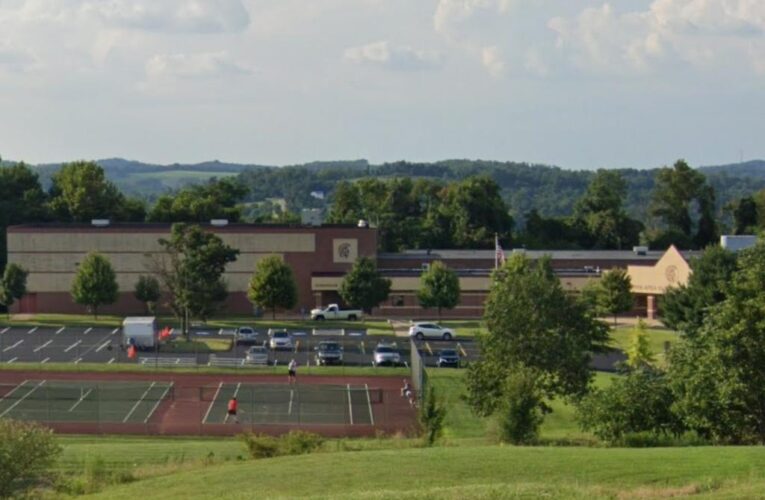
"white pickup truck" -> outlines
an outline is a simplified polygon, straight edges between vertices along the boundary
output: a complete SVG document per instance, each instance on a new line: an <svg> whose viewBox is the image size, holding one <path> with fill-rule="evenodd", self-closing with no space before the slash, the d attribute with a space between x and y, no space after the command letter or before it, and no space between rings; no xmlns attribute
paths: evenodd
<svg viewBox="0 0 765 500"><path fill-rule="evenodd" d="M324 308L311 309L311 319L316 320L347 320L352 321L360 319L362 316L362 310L341 310L337 304L331 304Z"/></svg>

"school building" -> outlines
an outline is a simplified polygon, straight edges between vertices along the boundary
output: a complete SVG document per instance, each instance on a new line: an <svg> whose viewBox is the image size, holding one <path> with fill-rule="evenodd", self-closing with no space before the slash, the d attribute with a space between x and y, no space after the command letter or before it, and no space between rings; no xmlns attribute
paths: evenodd
<svg viewBox="0 0 765 500"><path fill-rule="evenodd" d="M420 308L416 295L421 274L432 262L441 261L457 272L462 293L459 305L453 310L443 312L444 317L481 317L495 263L495 250L413 250L396 253L377 253L377 229L347 225L287 226L240 224L215 221L201 226L221 237L225 243L239 250L238 260L228 265L224 277L228 285L229 296L222 308L223 312L235 314L253 314L254 308L246 296L249 280L259 259L269 255L278 255L292 268L298 287L298 305L289 314L297 315L314 307L341 301L338 290L344 276L358 257L365 256L376 260L379 270L393 282L389 299L374 311L375 315L410 319L433 317L435 312ZM145 307L132 294L139 276L150 274L162 252L158 239L170 237L170 224L132 223L110 223L106 221L96 221L92 224L33 224L8 227L8 261L18 264L29 271L27 295L12 307L14 313L86 313L85 308L72 302L70 289L79 264L90 251L98 251L109 259L115 270L120 291L117 303L99 309L104 314L141 314ZM672 247L666 251L654 251L643 248L615 251L542 251L508 250L507 253L522 252L532 260L547 255L565 290L576 293L590 280L599 279L604 271L617 267L629 270L636 299L636 313L652 317L657 314L657 298L669 287L685 283L690 275L688 260L693 252L682 252Z"/></svg>

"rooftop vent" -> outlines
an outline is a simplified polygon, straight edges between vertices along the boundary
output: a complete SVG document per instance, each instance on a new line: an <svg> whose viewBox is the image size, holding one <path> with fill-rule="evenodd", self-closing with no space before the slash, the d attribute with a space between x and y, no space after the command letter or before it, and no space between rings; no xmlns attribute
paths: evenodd
<svg viewBox="0 0 765 500"><path fill-rule="evenodd" d="M636 255L643 256L647 255L649 248L646 246L633 246L633 251Z"/></svg>
<svg viewBox="0 0 765 500"><path fill-rule="evenodd" d="M92 219L91 222L92 226L99 227L105 227L110 225L110 220L108 219Z"/></svg>
<svg viewBox="0 0 765 500"><path fill-rule="evenodd" d="M363 219L360 219L357 224L358 227L361 228L365 228L369 227L369 225L367 221Z"/></svg>
<svg viewBox="0 0 765 500"><path fill-rule="evenodd" d="M221 227L227 226L229 222L228 219L211 219L210 223L212 226Z"/></svg>

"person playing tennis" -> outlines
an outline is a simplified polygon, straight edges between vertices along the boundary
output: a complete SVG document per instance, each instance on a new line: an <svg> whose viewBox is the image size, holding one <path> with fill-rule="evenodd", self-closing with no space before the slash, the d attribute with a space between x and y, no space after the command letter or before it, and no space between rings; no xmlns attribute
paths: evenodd
<svg viewBox="0 0 765 500"><path fill-rule="evenodd" d="M288 382L293 385L296 381L297 369L297 363L294 358L289 362L288 367Z"/></svg>
<svg viewBox="0 0 765 500"><path fill-rule="evenodd" d="M228 422L229 418L233 416L234 423L239 423L238 417L237 412L238 414L238 403L236 397L232 397L229 401L227 407L227 414L224 420L224 424Z"/></svg>

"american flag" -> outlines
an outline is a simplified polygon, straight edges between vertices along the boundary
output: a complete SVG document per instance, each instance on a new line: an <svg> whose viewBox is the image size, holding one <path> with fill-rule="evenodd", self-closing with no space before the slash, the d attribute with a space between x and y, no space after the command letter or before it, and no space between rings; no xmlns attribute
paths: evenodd
<svg viewBox="0 0 765 500"><path fill-rule="evenodd" d="M505 254L499 242L498 236L495 234L495 268L505 263Z"/></svg>

